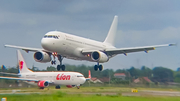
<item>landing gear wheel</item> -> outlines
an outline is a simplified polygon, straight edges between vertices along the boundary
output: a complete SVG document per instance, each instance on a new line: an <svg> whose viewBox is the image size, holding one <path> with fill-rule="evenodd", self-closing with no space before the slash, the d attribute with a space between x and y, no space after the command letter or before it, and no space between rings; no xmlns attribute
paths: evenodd
<svg viewBox="0 0 180 101"><path fill-rule="evenodd" d="M60 56L62 55L57 55L58 59L60 63L61 64L57 66L57 70L60 71L61 68L63 72L64 70L65 72L65 65L62 65L62 61L64 57Z"/></svg>
<svg viewBox="0 0 180 101"><path fill-rule="evenodd" d="M80 89L80 86L77 86L77 89Z"/></svg>
<svg viewBox="0 0 180 101"><path fill-rule="evenodd" d="M55 86L55 89L60 89L60 85L56 85L58 86Z"/></svg>
<svg viewBox="0 0 180 101"><path fill-rule="evenodd" d="M44 89L44 87L40 87L39 89Z"/></svg>
<svg viewBox="0 0 180 101"><path fill-rule="evenodd" d="M60 71L61 67L60 65L57 65L57 71Z"/></svg>
<svg viewBox="0 0 180 101"><path fill-rule="evenodd" d="M65 65L63 65L61 67L63 72L64 70L65 72Z"/></svg>
<svg viewBox="0 0 180 101"><path fill-rule="evenodd" d="M95 65L94 68L95 71L99 70L98 69L98 65Z"/></svg>
<svg viewBox="0 0 180 101"><path fill-rule="evenodd" d="M99 67L99 71L102 71L103 70L103 66L101 65L97 66Z"/></svg>

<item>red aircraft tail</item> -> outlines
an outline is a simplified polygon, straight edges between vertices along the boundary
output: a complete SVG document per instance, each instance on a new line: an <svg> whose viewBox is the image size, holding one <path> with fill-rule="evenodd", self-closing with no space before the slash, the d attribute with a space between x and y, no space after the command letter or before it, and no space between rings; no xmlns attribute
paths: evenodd
<svg viewBox="0 0 180 101"><path fill-rule="evenodd" d="M89 70L88 78L86 78L86 80L90 80L91 78L91 71Z"/></svg>

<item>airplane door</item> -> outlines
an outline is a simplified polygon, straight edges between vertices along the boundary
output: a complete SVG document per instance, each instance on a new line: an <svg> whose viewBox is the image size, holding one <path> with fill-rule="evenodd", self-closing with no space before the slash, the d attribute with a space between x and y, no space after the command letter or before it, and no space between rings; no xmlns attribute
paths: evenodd
<svg viewBox="0 0 180 101"><path fill-rule="evenodd" d="M74 39L70 36L65 36L65 40L63 44L63 49L64 53L69 55L72 54L72 50L74 50L74 48L72 48L72 41L68 41Z"/></svg>
<svg viewBox="0 0 180 101"><path fill-rule="evenodd" d="M65 44L63 43L64 50L63 50L65 54L72 54L72 51L70 51L74 49L71 49L71 43L67 43Z"/></svg>
<svg viewBox="0 0 180 101"><path fill-rule="evenodd" d="M72 81L74 81L75 77L75 75L72 75Z"/></svg>

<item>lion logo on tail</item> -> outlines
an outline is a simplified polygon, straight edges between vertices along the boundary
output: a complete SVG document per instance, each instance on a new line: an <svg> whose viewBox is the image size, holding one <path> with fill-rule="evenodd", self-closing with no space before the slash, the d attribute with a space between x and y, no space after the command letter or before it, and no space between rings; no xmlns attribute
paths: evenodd
<svg viewBox="0 0 180 101"><path fill-rule="evenodd" d="M19 69L22 70L23 68L23 64L24 62L23 61L19 61Z"/></svg>

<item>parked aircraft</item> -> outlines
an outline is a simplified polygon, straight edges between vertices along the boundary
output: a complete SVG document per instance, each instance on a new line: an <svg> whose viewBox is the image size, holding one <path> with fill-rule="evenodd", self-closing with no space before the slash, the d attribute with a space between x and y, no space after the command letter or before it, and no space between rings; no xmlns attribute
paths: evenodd
<svg viewBox="0 0 180 101"><path fill-rule="evenodd" d="M91 77L91 74L89 70L89 77L87 78L84 77L83 74L76 72L34 72L28 69L23 57L19 50L17 50L19 66L19 74L5 73L2 74L16 75L20 77L8 77L0 76L0 79L4 79L19 80L25 81L30 84L36 84L41 88L39 89L44 89L44 88L49 86L50 83L56 85L56 89L59 89L60 87L60 85L65 85L69 88L75 87L76 86L79 90L80 84L84 84L87 79L88 81Z"/></svg>
<svg viewBox="0 0 180 101"><path fill-rule="evenodd" d="M125 48L116 48L114 45L114 40L117 28L118 22L118 16L115 16L109 31L105 40L102 42L97 41L69 34L63 32L55 31L48 32L42 39L41 41L41 45L43 49L34 48L17 46L11 45L5 45L5 47L7 47L18 48L26 51L27 52L31 51L35 52L34 57L35 61L43 63L46 62L51 62L51 64L56 64L55 57L57 57L60 63L61 64L57 65L57 70L59 71L60 69L65 70L65 65L62 64L63 57L64 58L65 58L77 60L85 60L95 62L97 62L97 65L93 66L95 71L99 70L102 71L103 67L100 63L108 62L110 58L111 58L119 54L122 54L127 55L127 53L138 52L143 51L147 53L149 50L153 50L158 47L167 46L171 46L175 44L152 45L154 46L133 47ZM51 57L52 55L54 58L53 60Z"/></svg>

